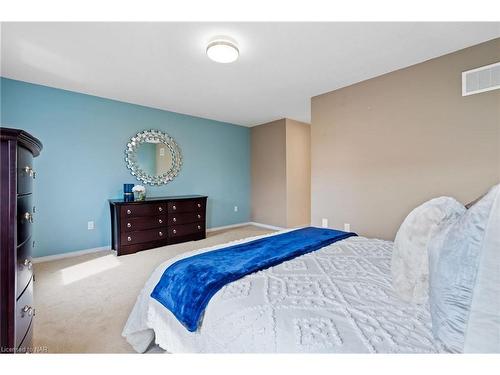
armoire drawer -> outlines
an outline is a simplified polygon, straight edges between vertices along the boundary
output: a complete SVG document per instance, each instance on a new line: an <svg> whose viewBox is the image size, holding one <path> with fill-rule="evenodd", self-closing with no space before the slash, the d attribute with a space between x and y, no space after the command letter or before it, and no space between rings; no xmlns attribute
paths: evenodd
<svg viewBox="0 0 500 375"><path fill-rule="evenodd" d="M185 236L200 233L205 233L205 223L203 222L199 222L197 223L193 223L180 225L170 226L169 229L169 238L172 238Z"/></svg>
<svg viewBox="0 0 500 375"><path fill-rule="evenodd" d="M162 215L160 216L149 216L130 218L125 217L121 224L121 230L125 232L130 232L139 230L150 229L165 226L167 222L167 215Z"/></svg>
<svg viewBox="0 0 500 375"><path fill-rule="evenodd" d="M32 277L33 273L32 256L32 252L34 244L33 240L27 240L24 244L17 248L17 289L16 298L18 298L26 288Z"/></svg>
<svg viewBox="0 0 500 375"><path fill-rule="evenodd" d="M122 233L121 237L121 241L122 245L129 245L157 241L167 238L167 227L160 227L154 229L132 232Z"/></svg>
<svg viewBox="0 0 500 375"><path fill-rule="evenodd" d="M32 193L33 189L33 181L36 175L35 171L33 169L33 155L30 151L23 147L18 147L17 154L17 194L22 195Z"/></svg>
<svg viewBox="0 0 500 375"><path fill-rule="evenodd" d="M32 318L26 334L21 343L17 349L17 353L32 353L33 351L33 334L34 318Z"/></svg>
<svg viewBox="0 0 500 375"><path fill-rule="evenodd" d="M168 216L168 225L175 225L184 224L203 221L205 220L205 213L201 211L199 212L177 213L170 213Z"/></svg>
<svg viewBox="0 0 500 375"><path fill-rule="evenodd" d="M197 211L203 211L204 203L202 199L194 199L192 200L187 200L171 201L167 203L168 209L168 213L190 212Z"/></svg>
<svg viewBox="0 0 500 375"><path fill-rule="evenodd" d="M166 203L148 203L146 204L140 204L128 205L122 206L120 212L123 221L130 217L152 216L159 215L166 213Z"/></svg>
<svg viewBox="0 0 500 375"><path fill-rule="evenodd" d="M35 310L33 304L33 281L32 279L28 286L23 293L16 303L16 318L15 322L16 340L16 348L20 346L23 340L27 333L32 319L35 313Z"/></svg>
<svg viewBox="0 0 500 375"><path fill-rule="evenodd" d="M17 246L23 243L31 236L34 219L33 213L32 194L28 194L17 198Z"/></svg>

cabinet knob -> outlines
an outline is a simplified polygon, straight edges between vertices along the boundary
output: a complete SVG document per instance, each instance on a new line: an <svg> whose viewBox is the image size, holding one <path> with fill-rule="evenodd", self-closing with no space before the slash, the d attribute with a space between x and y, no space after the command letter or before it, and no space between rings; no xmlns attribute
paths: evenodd
<svg viewBox="0 0 500 375"><path fill-rule="evenodd" d="M162 207L161 206L159 207L158 208L160 212L162 211Z"/></svg>
<svg viewBox="0 0 500 375"><path fill-rule="evenodd" d="M159 236L163 236L163 232L159 231Z"/></svg>
<svg viewBox="0 0 500 375"><path fill-rule="evenodd" d="M157 221L161 224L163 222L162 219L160 219Z"/></svg>
<svg viewBox="0 0 500 375"><path fill-rule="evenodd" d="M31 177L33 177L33 173L34 173L33 169L29 166L25 166L23 169L25 173Z"/></svg>
<svg viewBox="0 0 500 375"><path fill-rule="evenodd" d="M200 219L201 217L200 213L199 215L198 213L197 218Z"/></svg>
<svg viewBox="0 0 500 375"><path fill-rule="evenodd" d="M31 306L27 305L25 305L21 310L22 314L21 315L23 318L25 315L32 316L34 314L34 310Z"/></svg>
<svg viewBox="0 0 500 375"><path fill-rule="evenodd" d="M128 243L129 242L133 239L129 236L127 238Z"/></svg>
<svg viewBox="0 0 500 375"><path fill-rule="evenodd" d="M33 223L33 215L31 213L27 212L23 215L23 216L25 220L31 223Z"/></svg>
<svg viewBox="0 0 500 375"><path fill-rule="evenodd" d="M176 210L176 206L174 204L172 207L173 210Z"/></svg>
<svg viewBox="0 0 500 375"><path fill-rule="evenodd" d="M132 226L131 223L127 223L127 227L130 228Z"/></svg>
<svg viewBox="0 0 500 375"><path fill-rule="evenodd" d="M172 233L173 231L173 234L176 234L176 229L173 229Z"/></svg>
<svg viewBox="0 0 500 375"><path fill-rule="evenodd" d="M24 267L27 267L30 271L32 268L32 263L29 259L25 259L23 263Z"/></svg>
<svg viewBox="0 0 500 375"><path fill-rule="evenodd" d="M176 217L173 217L173 222L176 222Z"/></svg>
<svg viewBox="0 0 500 375"><path fill-rule="evenodd" d="M201 226L199 225L196 227L200 230L201 230Z"/></svg>
<svg viewBox="0 0 500 375"><path fill-rule="evenodd" d="M128 208L126 212L128 213L126 214L131 214L131 210L129 209Z"/></svg>
<svg viewBox="0 0 500 375"><path fill-rule="evenodd" d="M197 204L198 208L201 208L201 204L199 203Z"/></svg>

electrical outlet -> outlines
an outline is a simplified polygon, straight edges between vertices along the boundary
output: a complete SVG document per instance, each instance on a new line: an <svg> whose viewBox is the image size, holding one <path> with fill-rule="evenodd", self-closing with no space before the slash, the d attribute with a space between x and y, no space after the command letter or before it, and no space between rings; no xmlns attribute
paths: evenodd
<svg viewBox="0 0 500 375"><path fill-rule="evenodd" d="M350 224L348 223L344 223L344 231L346 232L350 232Z"/></svg>
<svg viewBox="0 0 500 375"><path fill-rule="evenodd" d="M322 227L324 228L328 228L328 219L326 218L322 218Z"/></svg>
<svg viewBox="0 0 500 375"><path fill-rule="evenodd" d="M88 221L88 230L93 230L94 228L94 221Z"/></svg>
<svg viewBox="0 0 500 375"><path fill-rule="evenodd" d="M238 212L238 206L234 206L234 212Z"/></svg>

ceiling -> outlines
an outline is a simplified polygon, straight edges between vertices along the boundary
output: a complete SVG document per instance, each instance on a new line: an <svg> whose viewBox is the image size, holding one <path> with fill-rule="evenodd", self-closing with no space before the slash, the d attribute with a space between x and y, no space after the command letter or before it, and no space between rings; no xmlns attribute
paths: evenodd
<svg viewBox="0 0 500 375"><path fill-rule="evenodd" d="M500 23L449 22L429 23L229 23L105 23L2 23L1 74L5 77L54 87L246 126L251 126L284 117L309 122L311 97L485 41L500 36ZM239 43L240 59L231 64L218 64L208 59L204 48L211 37L222 34L231 36Z"/></svg>

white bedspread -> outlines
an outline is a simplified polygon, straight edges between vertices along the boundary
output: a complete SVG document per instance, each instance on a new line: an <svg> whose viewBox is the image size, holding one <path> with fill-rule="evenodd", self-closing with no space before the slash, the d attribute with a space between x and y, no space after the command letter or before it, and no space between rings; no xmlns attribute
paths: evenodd
<svg viewBox="0 0 500 375"><path fill-rule="evenodd" d="M194 333L187 331L169 311L149 295L167 267L179 259L199 253L268 236L266 235L233 242L184 254L160 265L152 275L141 292L127 322L122 334L137 351L144 352L153 340L167 352L272 352L399 353L431 353L441 351L433 341L428 306L413 305L400 299L392 288L390 267L392 242L360 237L352 237L268 269L247 276L226 286L213 296L206 309L200 329Z"/></svg>

